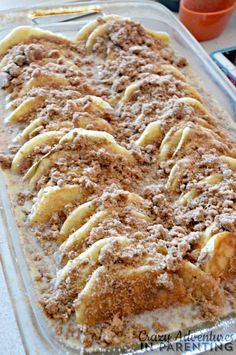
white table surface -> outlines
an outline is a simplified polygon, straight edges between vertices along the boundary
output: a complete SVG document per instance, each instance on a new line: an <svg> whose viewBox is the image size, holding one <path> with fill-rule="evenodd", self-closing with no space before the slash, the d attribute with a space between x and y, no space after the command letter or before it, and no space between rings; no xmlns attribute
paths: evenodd
<svg viewBox="0 0 236 355"><path fill-rule="evenodd" d="M20 337L17 325L14 316L13 310L10 301L4 277L1 264L0 265L0 355L23 355L25 354ZM236 45L236 11L235 11L227 27L222 35L215 39L201 43L207 52L209 53L217 49L231 46ZM0 10L11 8L19 6L23 6L28 4L32 4L32 0L0 0ZM58 5L60 2L58 0Z"/></svg>

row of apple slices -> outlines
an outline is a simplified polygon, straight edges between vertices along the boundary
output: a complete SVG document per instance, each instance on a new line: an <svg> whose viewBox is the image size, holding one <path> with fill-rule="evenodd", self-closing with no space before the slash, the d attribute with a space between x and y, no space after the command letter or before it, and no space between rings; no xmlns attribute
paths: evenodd
<svg viewBox="0 0 236 355"><path fill-rule="evenodd" d="M168 276L173 284L171 289L160 288L155 281L164 271L145 264L135 267L123 266L108 268L99 264L99 256L103 249L113 242L119 243L121 249L129 244L129 238L125 236L100 239L73 259L68 261L64 267L57 272L56 287L63 292L63 283L70 285L70 276L75 270L79 277L75 279L73 287L78 296L75 302L76 319L78 323L92 325L98 322L105 321L117 313L123 316L139 313L146 310L161 307L166 307L174 303L188 303L197 300L211 300L218 305L222 303L223 297L216 280L189 262L184 261L176 274L169 272ZM75 209L68 217L61 228L61 236L64 240L59 250L62 254L69 251L85 241L91 230L109 215L112 211L107 208L96 212L97 206L92 200ZM132 193L127 193L127 204L133 204L135 217L143 219L148 222L149 218L146 214L136 210L142 206L143 201L141 197ZM119 287L115 293L111 286L109 290L109 284L113 285L118 281ZM211 274L212 260L207 263L207 273ZM152 292L147 286L152 284ZM101 284L107 286L101 289ZM149 297L151 292L154 297Z"/></svg>
<svg viewBox="0 0 236 355"><path fill-rule="evenodd" d="M57 34L57 35L52 32L28 26L20 26L15 29L8 34L0 43L0 57L4 56L10 48L22 42L25 43L30 42L31 38L42 38L59 41L60 40L68 44L73 43L77 43L82 40L86 42L86 47L91 50L95 41L97 37L102 36L105 34L109 21L125 21L130 19L115 15L105 15L100 20L96 20L85 25L77 34L74 39L70 40L64 36ZM165 43L169 43L169 36L167 33L159 31L155 31L145 28L147 36L163 41ZM0 63L1 68L5 63L4 59ZM104 23L101 25L101 21Z"/></svg>
<svg viewBox="0 0 236 355"><path fill-rule="evenodd" d="M188 165L192 162L185 156L185 148L189 148L191 145L200 134L211 143L212 147L223 149L229 154L229 156L220 156L219 159L229 164L230 167L235 168L235 158L230 156L231 152L224 143L217 140L215 134L207 128L195 125L190 126L186 125L183 127L173 127L166 135L161 143L159 157L160 161L164 161L167 159L177 160L171 171L167 182L167 186L172 193L176 189L177 185L181 183L181 173L183 167ZM116 143L112 135L105 132L93 131L85 130L81 129L75 129L64 135L60 132L47 132L34 138L23 145L16 155L12 164L12 171L17 172L21 162L29 152L33 151L34 145L41 141L43 144L58 141L60 146L73 141L76 136L84 137L92 143L99 144L113 154L117 154L121 155L131 163L136 162L130 151ZM25 175L25 179L29 181L31 187L34 188L36 183L42 175L48 171L52 165L59 157L63 157L65 151L56 149L55 146L51 151L35 162ZM159 134L156 130L149 130L149 138L156 139ZM186 204L187 198L194 197L193 192L181 197L182 204ZM148 141L144 139L146 145ZM39 197L44 195L40 193ZM209 180L208 182L213 182Z"/></svg>

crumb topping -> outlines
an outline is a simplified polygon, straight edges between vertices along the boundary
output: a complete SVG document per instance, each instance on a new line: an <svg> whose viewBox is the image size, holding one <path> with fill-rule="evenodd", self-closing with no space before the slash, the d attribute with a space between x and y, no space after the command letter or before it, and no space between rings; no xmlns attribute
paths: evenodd
<svg viewBox="0 0 236 355"><path fill-rule="evenodd" d="M212 113L207 111L193 82L185 75L186 59L178 56L166 42L164 35L150 31L140 24L127 19L112 17L97 19L95 29L73 42L53 35L32 37L9 48L2 58L0 78L1 87L8 95L13 111L8 117L3 128L3 135L8 131L8 137L1 146L0 165L5 170L9 169L14 179L18 179L14 200L24 216L20 222L34 240L31 257L36 271L34 279L39 290L39 302L46 315L55 322L56 335L80 339L84 347L89 347L96 343L103 347L134 343L143 329L151 331L141 324L129 322L132 316L174 305L191 303L200 307L202 319L217 318L227 295L231 297L235 290L229 280L236 272L235 252L236 246L236 145L224 131ZM158 333L167 332L167 327L156 320L152 324L152 329ZM46 138L50 132L58 133L51 139ZM225 244L225 256L222 248Z"/></svg>

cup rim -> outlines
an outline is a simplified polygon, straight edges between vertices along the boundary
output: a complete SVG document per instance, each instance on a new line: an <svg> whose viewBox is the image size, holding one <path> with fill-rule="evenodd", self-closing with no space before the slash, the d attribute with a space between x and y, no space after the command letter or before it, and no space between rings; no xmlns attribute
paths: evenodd
<svg viewBox="0 0 236 355"><path fill-rule="evenodd" d="M180 6L180 8L185 9L183 10L191 14L204 15L210 16L223 14L228 12L236 7L236 1L233 2L233 4L225 9L219 11L211 12L200 12L188 9L184 4L184 1L181 1Z"/></svg>

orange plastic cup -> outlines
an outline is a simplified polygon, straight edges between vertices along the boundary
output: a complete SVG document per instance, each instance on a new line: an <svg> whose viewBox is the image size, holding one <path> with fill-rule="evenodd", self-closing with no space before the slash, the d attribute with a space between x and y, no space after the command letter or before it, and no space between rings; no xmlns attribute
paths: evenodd
<svg viewBox="0 0 236 355"><path fill-rule="evenodd" d="M197 40L202 41L209 40L218 36L222 33L233 11L236 6L236 0L181 0L180 6L179 17L182 23L184 24Z"/></svg>

